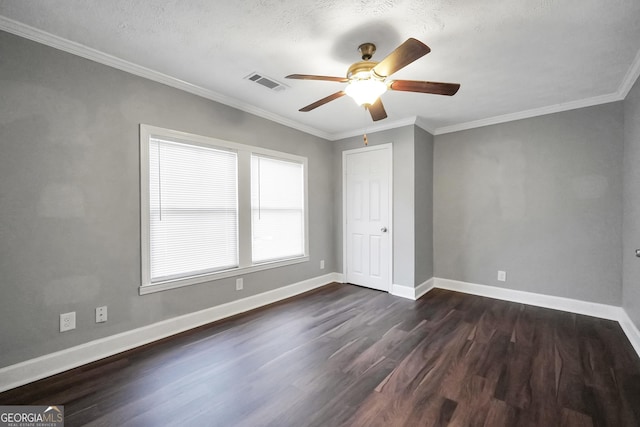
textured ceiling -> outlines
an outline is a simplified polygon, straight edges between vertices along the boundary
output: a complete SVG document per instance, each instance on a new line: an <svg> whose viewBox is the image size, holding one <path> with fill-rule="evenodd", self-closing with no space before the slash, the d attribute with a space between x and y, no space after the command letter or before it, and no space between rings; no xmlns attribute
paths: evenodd
<svg viewBox="0 0 640 427"><path fill-rule="evenodd" d="M331 139L360 132L366 127L368 131L415 121L430 131L437 133L581 106L622 99L640 71L640 0L433 0L429 1L397 0L349 1L327 0L180 1L92 0L0 0L0 28L60 47L71 41L72 51L100 60L117 58L122 69L141 67L163 74L193 85L194 92ZM379 47L373 59L380 60L409 37L416 37L431 47L432 52L392 76L396 78L462 83L460 91L453 97L387 91L383 98L389 118L374 124L366 112L346 96L306 114L297 109L343 88L344 83L284 80L284 76L293 73L344 76L349 65L359 59L357 45L371 41ZM243 78L255 71L287 85L287 91L273 92Z"/></svg>

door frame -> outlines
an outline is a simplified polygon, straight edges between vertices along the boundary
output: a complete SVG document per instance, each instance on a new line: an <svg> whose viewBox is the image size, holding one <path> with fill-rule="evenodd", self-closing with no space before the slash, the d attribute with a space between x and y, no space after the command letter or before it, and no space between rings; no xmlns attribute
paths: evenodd
<svg viewBox="0 0 640 427"><path fill-rule="evenodd" d="M394 249L393 245L394 241L393 236L394 229L393 222L393 143L384 143L360 148L345 150L342 151L342 223L343 245L343 282L347 283L348 254L347 247L347 181L346 177L347 169L347 156L351 154L355 154L368 151L383 150L387 152L389 175L388 208L389 226L388 224L389 247L388 256L389 280L387 292L390 294L393 286L393 269Z"/></svg>

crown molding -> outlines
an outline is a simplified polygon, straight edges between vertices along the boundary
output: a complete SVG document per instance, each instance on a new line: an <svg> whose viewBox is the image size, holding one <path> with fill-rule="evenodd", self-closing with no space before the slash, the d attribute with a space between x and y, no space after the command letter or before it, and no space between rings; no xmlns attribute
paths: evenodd
<svg viewBox="0 0 640 427"><path fill-rule="evenodd" d="M534 109L483 119L436 128L433 134L437 135L502 123L570 110L582 108L624 100L633 86L640 76L640 50L639 50L616 92L595 97Z"/></svg>
<svg viewBox="0 0 640 427"><path fill-rule="evenodd" d="M416 118L415 125L419 127L432 135L435 135L436 129L431 126L428 122L427 120L420 116L419 116L417 117Z"/></svg>
<svg viewBox="0 0 640 427"><path fill-rule="evenodd" d="M639 50L631 66L627 72L623 80L618 89L617 93L620 99L620 100L624 100L627 96L633 86L640 76L640 50Z"/></svg>
<svg viewBox="0 0 640 427"><path fill-rule="evenodd" d="M442 127L434 128L423 117L417 116L383 125L368 127L368 132L374 132L391 129L414 124L433 135L438 135L503 123L582 108L624 100L635 83L640 77L640 49L616 92L589 98L533 109L472 121ZM333 141L359 135L363 132L354 130L330 135L329 139Z"/></svg>
<svg viewBox="0 0 640 427"><path fill-rule="evenodd" d="M435 128L435 135L439 135L449 133L476 128L540 116L555 113L582 108L618 101L620 100L618 93L613 93L595 97L559 104L502 115L443 127Z"/></svg>
<svg viewBox="0 0 640 427"><path fill-rule="evenodd" d="M332 142L338 140L361 135L364 133L371 133L378 132L386 130L394 129L406 126L416 124L417 117L413 116L408 118L386 123L376 124L372 126L368 126L361 128L338 133L331 134L329 138Z"/></svg>
<svg viewBox="0 0 640 427"><path fill-rule="evenodd" d="M177 78L136 64L72 41L63 38L2 16L0 16L0 29L19 36L98 63L172 87L176 88L237 109L306 133L325 139L331 139L331 134L283 117L206 88L187 82Z"/></svg>
<svg viewBox="0 0 640 427"><path fill-rule="evenodd" d="M408 118L386 123L387 124L378 124L364 128L331 134L328 140L334 141L356 136L360 136L364 133L370 133L399 128L411 125L415 125L419 127L432 135L435 135L435 129L429 125L426 119L418 116L413 116Z"/></svg>
<svg viewBox="0 0 640 427"><path fill-rule="evenodd" d="M192 84L169 75L147 68L86 46L63 38L0 15L0 29L22 37L147 79L179 89L300 131L328 140L333 141L363 134L364 128L335 133L329 133L270 112L206 88ZM476 128L586 107L624 100L631 89L640 76L640 51L639 51L616 92L580 100L477 120L434 128L428 124L426 119L415 116L383 124L378 124L366 127L366 131L370 133L393 129L409 125L416 125L433 135L438 135Z"/></svg>

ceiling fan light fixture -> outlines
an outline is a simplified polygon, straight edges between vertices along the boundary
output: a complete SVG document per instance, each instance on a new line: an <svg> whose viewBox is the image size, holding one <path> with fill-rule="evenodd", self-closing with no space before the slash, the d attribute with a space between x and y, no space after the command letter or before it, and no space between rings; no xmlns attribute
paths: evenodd
<svg viewBox="0 0 640 427"><path fill-rule="evenodd" d="M359 106L366 105L372 105L387 89L387 85L382 81L372 78L367 79L359 79L351 80L345 90L346 94L352 98Z"/></svg>
<svg viewBox="0 0 640 427"><path fill-rule="evenodd" d="M372 43L365 43L358 46L363 60L352 64L347 71L346 77L339 77L318 75L294 74L286 76L286 78L305 80L314 80L347 83L347 87L298 110L302 112L308 112L348 94L360 106L365 106L374 122L388 117L380 97L386 90L444 95L453 96L461 86L456 83L447 83L426 81L404 80L389 80L390 76L430 52L430 48L419 40L413 38L409 38L388 55L380 62L370 61L377 47Z"/></svg>

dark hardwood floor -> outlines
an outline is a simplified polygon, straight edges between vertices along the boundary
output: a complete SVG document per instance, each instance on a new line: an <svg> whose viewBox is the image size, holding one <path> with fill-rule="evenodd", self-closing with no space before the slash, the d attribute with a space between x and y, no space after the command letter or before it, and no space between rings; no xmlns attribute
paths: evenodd
<svg viewBox="0 0 640 427"><path fill-rule="evenodd" d="M121 426L481 426L640 426L640 360L616 322L436 289L416 302L355 286L332 284L317 291L201 328L0 394L0 404L65 404L66 425Z"/></svg>

